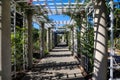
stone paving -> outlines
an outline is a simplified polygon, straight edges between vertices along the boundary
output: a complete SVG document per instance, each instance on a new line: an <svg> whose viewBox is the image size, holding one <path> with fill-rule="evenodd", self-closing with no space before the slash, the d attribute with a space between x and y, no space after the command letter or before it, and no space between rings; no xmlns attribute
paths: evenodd
<svg viewBox="0 0 120 80"><path fill-rule="evenodd" d="M33 69L27 73L27 75L22 79L25 80L84 80L82 76L81 72L78 66L80 66L80 62L76 61L78 60L72 56L70 50L69 52L68 47L64 46L60 47L59 45L59 47L55 47L50 53L51 54L41 60L37 65L35 65Z"/></svg>

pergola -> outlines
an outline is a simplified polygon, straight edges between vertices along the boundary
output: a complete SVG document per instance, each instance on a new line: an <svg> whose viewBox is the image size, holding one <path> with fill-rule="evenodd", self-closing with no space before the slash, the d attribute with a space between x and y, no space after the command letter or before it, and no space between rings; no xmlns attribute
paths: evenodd
<svg viewBox="0 0 120 80"><path fill-rule="evenodd" d="M40 7L42 11L46 13L45 15L49 16L50 15L66 15L66 13L70 13L73 14L74 13L75 14L80 11L85 10L85 5L81 2L80 2L77 0L33 0L32 5L35 6L39 6ZM56 24L60 24L71 25L76 23L74 19L73 21L72 17L70 20L66 21L54 21L50 23ZM72 16L71 14L70 18ZM79 6L76 6L77 5Z"/></svg>
<svg viewBox="0 0 120 80"><path fill-rule="evenodd" d="M76 22L75 20L71 18L71 19L67 21L68 20L60 21L53 21L47 20L45 16L54 15L58 15L70 13L71 14L70 18L71 16L72 18L73 14L81 14L78 12L84 11L88 14L86 14L87 16L92 13L93 13L94 9L93 5L92 0L88 3L86 4L82 2L79 2L79 0L34 0L31 2L32 0L29 0L31 1L27 3L27 0L10 0L12 1L7 0L4 0L0 1L0 79L5 80L10 80L11 78L11 59L10 55L11 57L10 51L11 53L11 48L10 43L11 45L10 39L11 29L11 25L10 21L11 17L13 17L14 17L13 22L14 22L12 26L13 26L13 33L15 34L16 32L16 16L15 11L16 13L16 7L14 4L19 3L23 3L27 4L25 7L26 10L30 11L30 13L32 13L31 10L33 10L36 12L33 14L27 14L26 17L28 17L23 19L23 23L27 20L28 37L28 64L29 68L32 68L32 32L32 20L40 25L42 29L41 30L41 43L42 51L40 52L44 53L44 49L45 45L44 44L44 40L43 36L45 32L44 31L45 28L47 28L47 37L48 49L51 49L50 45L53 45L50 43L53 43L52 36L53 38L53 31L50 29L54 27L54 24L59 24L72 25L72 26L77 23ZM110 3L110 8L111 14L110 12L111 25L109 30L111 31L111 37L110 39L111 43L111 47L110 64L110 72L111 80L113 77L113 67L114 69L113 62L114 49L113 36L113 21L114 17L113 12L113 4L118 6L119 2L112 3L114 2L111 0ZM75 34L74 36L76 29L75 27L74 29L71 36L72 38L72 45L74 46L75 38ZM11 13L10 15L11 9L15 15L11 16ZM10 3L13 4L12 7L12 9L10 7ZM86 22L88 22L88 17L86 17ZM16 63L14 63L15 65L16 67ZM44 54L41 55L44 56ZM25 65L22 66L25 67ZM73 49L74 52L74 47ZM22 56L25 57L27 56ZM33 19L32 17L33 15ZM23 25L25 25L24 23ZM61 30L60 28L59 30ZM15 37L15 35L13 36ZM24 47L23 49L25 49ZM11 3L12 2L14 3ZM93 16L94 18L94 15ZM87 25L86 26L87 28ZM83 31L84 33L84 30ZM15 47L14 48L15 50Z"/></svg>
<svg viewBox="0 0 120 80"><path fill-rule="evenodd" d="M77 12L77 11L82 9L85 7L78 7L75 5L85 5L83 3L78 1L79 0L33 0L33 5L40 5L42 9L43 7L43 10L47 10L45 11L49 14L47 15L60 14L65 14L63 13L67 12L67 10L68 8L70 12Z"/></svg>

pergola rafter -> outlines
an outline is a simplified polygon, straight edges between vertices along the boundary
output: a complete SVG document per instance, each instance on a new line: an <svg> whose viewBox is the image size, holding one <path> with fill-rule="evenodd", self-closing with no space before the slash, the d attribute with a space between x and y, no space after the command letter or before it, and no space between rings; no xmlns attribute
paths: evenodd
<svg viewBox="0 0 120 80"><path fill-rule="evenodd" d="M66 3L62 0L61 0L58 2L55 0L33 0L33 5L40 5L45 6L46 10L48 11L48 15L58 14L62 14L66 13L67 9L70 9L70 11L73 10L75 10L77 8L76 5L83 5L83 3L78 3L78 1L72 2L70 1L72 0L68 0L68 2ZM74 12L75 12L76 11L74 11Z"/></svg>

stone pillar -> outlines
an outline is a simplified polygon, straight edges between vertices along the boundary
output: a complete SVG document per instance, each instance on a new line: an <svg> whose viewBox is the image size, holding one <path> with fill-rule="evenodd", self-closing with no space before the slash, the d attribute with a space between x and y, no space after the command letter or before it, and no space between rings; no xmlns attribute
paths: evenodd
<svg viewBox="0 0 120 80"><path fill-rule="evenodd" d="M53 41L52 36L52 31L50 29L50 50L52 50L53 44L52 45Z"/></svg>
<svg viewBox="0 0 120 80"><path fill-rule="evenodd" d="M46 46L47 52L49 50L48 47L48 42L49 44L48 37L48 27L46 30Z"/></svg>
<svg viewBox="0 0 120 80"><path fill-rule="evenodd" d="M72 55L74 55L74 28L73 26L72 31L71 37L72 41Z"/></svg>
<svg viewBox="0 0 120 80"><path fill-rule="evenodd" d="M40 49L40 58L42 58L42 38L41 40L42 36L41 38L42 31L41 26L39 26L40 32L39 37L40 45L39 43Z"/></svg>
<svg viewBox="0 0 120 80"><path fill-rule="evenodd" d="M69 37L69 32L66 32L66 44L68 47L69 39L68 41Z"/></svg>
<svg viewBox="0 0 120 80"><path fill-rule="evenodd" d="M71 50L71 31L69 31L68 34L68 45L70 52Z"/></svg>
<svg viewBox="0 0 120 80"><path fill-rule="evenodd" d="M57 38L57 33L54 33L53 39L54 43L53 42L54 46L57 46L58 43Z"/></svg>
<svg viewBox="0 0 120 80"><path fill-rule="evenodd" d="M33 60L33 56L32 49L33 51L32 40L32 10L28 10L27 12L27 16L28 26L28 66L30 70L32 67L33 61L32 58Z"/></svg>
<svg viewBox="0 0 120 80"><path fill-rule="evenodd" d="M45 31L44 27L44 23L41 23L41 30L42 28L41 33L41 47L42 57L44 57L45 44L44 31Z"/></svg>
<svg viewBox="0 0 120 80"><path fill-rule="evenodd" d="M72 51L72 28L70 31L70 51Z"/></svg>
<svg viewBox="0 0 120 80"><path fill-rule="evenodd" d="M52 50L55 46L55 34L52 30Z"/></svg>
<svg viewBox="0 0 120 80"><path fill-rule="evenodd" d="M0 3L0 80L11 80L11 54L10 47L11 49L10 43L11 45L10 38L11 30L10 15L10 0L1 0Z"/></svg>
<svg viewBox="0 0 120 80"><path fill-rule="evenodd" d="M107 75L108 65L107 67L108 62L108 58L107 45L108 45L107 42L108 37L106 36L108 36L107 31L107 25L106 27L107 19L107 13L106 15L107 11L107 7L105 3L105 0L97 0L95 1L94 10L95 8L94 13L94 62L93 75L93 79L91 80L107 80Z"/></svg>
<svg viewBox="0 0 120 80"><path fill-rule="evenodd" d="M47 30L47 35L46 33L47 37L47 51L49 51L49 27Z"/></svg>
<svg viewBox="0 0 120 80"><path fill-rule="evenodd" d="M48 28L48 49L50 52L50 32L51 28Z"/></svg>
<svg viewBox="0 0 120 80"><path fill-rule="evenodd" d="M76 30L77 30L76 25L73 30L73 35L74 33L73 37L74 36L73 40L74 38L73 42L74 41L73 45L74 51L74 56L77 56L77 39L76 35L77 37Z"/></svg>

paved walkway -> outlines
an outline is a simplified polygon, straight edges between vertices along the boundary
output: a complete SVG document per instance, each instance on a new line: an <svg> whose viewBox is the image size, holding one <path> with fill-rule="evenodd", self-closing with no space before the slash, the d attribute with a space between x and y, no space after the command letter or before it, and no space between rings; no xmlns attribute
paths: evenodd
<svg viewBox="0 0 120 80"><path fill-rule="evenodd" d="M85 80L82 77L81 71L80 71L79 67L78 67L80 63L72 56L70 50L69 52L68 47L64 46L61 47L62 46L56 47L49 53L51 54L41 60L33 69L33 70L27 73L27 77L26 75L23 80Z"/></svg>

